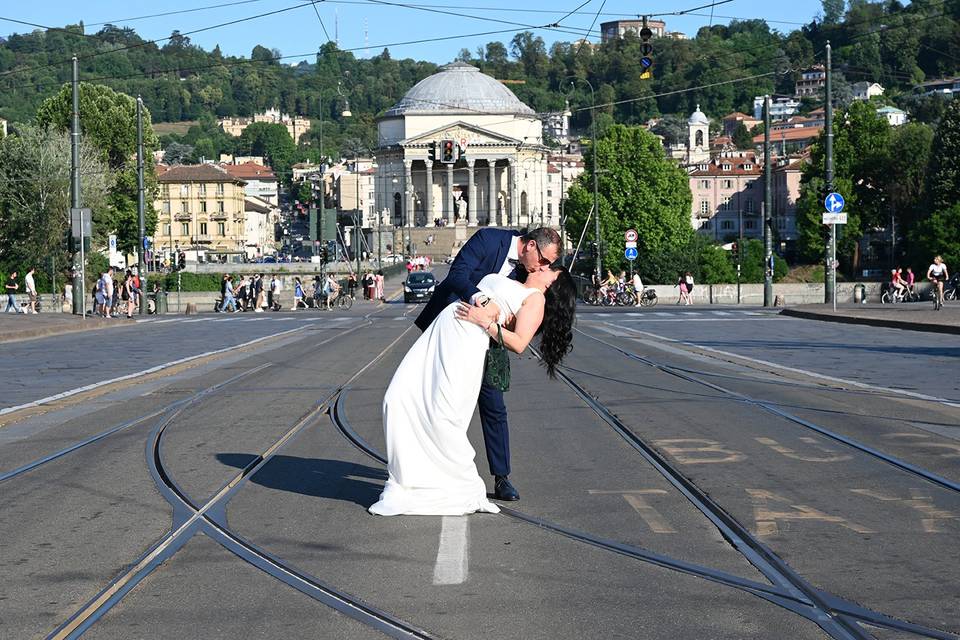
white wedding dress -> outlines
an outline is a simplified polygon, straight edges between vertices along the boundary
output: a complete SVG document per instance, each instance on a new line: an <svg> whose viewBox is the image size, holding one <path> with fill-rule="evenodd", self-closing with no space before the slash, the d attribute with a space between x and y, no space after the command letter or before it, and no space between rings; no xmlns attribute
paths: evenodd
<svg viewBox="0 0 960 640"><path fill-rule="evenodd" d="M462 515L479 511L498 514L499 508L487 500L485 483L479 476L474 462L475 452L468 439L467 432L478 398L489 339L483 327L455 318L456 303L451 303L439 315L409 350L393 376L383 401L383 419L388 461L389 476L379 501L368 510L377 515ZM501 322L518 312L524 300L537 291L499 274L490 274L481 280L477 287L499 305Z"/></svg>

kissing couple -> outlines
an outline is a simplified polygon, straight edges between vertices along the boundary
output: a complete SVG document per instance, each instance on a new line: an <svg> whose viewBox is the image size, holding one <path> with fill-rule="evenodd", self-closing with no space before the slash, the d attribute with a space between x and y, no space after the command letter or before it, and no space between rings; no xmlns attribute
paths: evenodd
<svg viewBox="0 0 960 640"><path fill-rule="evenodd" d="M485 483L478 474L467 432L476 405L479 409L487 457L494 482L494 498L501 500L519 500L519 495L508 478L510 471L509 434L503 392L485 380L484 369L488 347L501 336L504 347L521 354L536 335L540 335L539 347L547 375L554 378L555 370L571 347L576 300L576 285L566 268L556 262L560 254L560 236L554 229L538 228L521 235L509 230L486 228L475 233L458 254L445 278L415 323L423 332L407 353L390 381L382 404L389 476L379 500L368 511L380 515L462 515L479 511L497 513L500 509L488 500Z"/></svg>

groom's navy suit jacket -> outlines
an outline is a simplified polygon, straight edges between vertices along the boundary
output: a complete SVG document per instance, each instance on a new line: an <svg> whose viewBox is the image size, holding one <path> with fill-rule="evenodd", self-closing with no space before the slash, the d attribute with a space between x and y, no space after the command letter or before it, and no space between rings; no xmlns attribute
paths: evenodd
<svg viewBox="0 0 960 640"><path fill-rule="evenodd" d="M444 308L458 299L468 302L473 295L479 291L477 285L483 277L492 273L497 273L507 257L511 242L515 242L519 235L512 231L490 228L478 230L461 249L450 268L448 275L436 288L432 297L414 323L423 331L428 327Z"/></svg>
<svg viewBox="0 0 960 640"><path fill-rule="evenodd" d="M498 272L509 254L511 242L515 242L519 235L511 231L492 228L485 228L476 232L461 249L454 261L447 276L436 288L432 298L414 323L422 330L426 330L437 316L451 303L459 299L467 302L479 290L477 285L484 276ZM495 476L507 476L510 472L509 434L506 409L502 392L486 384L482 384L478 400L478 405L490 473Z"/></svg>

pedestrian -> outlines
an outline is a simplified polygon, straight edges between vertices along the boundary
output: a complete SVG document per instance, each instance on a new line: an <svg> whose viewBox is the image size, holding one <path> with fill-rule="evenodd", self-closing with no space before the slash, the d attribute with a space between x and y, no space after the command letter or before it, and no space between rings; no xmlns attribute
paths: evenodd
<svg viewBox="0 0 960 640"><path fill-rule="evenodd" d="M127 319L133 319L133 313L135 298L134 285L134 278L131 270L127 270L122 285L121 296L122 300L126 302L126 315Z"/></svg>
<svg viewBox="0 0 960 640"><path fill-rule="evenodd" d="M632 284L635 292L636 298L635 306L640 306L640 302L644 292L644 288L641 277L638 272L634 272L632 279Z"/></svg>
<svg viewBox="0 0 960 640"><path fill-rule="evenodd" d="M219 312L223 310L226 300L226 291L227 285L229 278L229 274L223 274L221 279L220 288L220 307L215 307L215 311Z"/></svg>
<svg viewBox="0 0 960 640"><path fill-rule="evenodd" d="M115 295L116 293L113 279L114 269L111 265L103 275L104 318L112 318L111 312L115 303Z"/></svg>
<svg viewBox="0 0 960 640"><path fill-rule="evenodd" d="M236 313L237 311L232 280L232 276L228 275L225 275L223 287L223 300L220 311L225 313L229 305L231 312Z"/></svg>
<svg viewBox="0 0 960 640"><path fill-rule="evenodd" d="M274 311L278 309L275 307L278 288L278 282L275 275L272 275L270 279L267 294L267 309Z"/></svg>
<svg viewBox="0 0 960 640"><path fill-rule="evenodd" d="M142 290L142 285L138 267L133 269L133 276L131 286L131 290L133 294L132 300L133 300L135 308L139 308L141 295L143 295Z"/></svg>
<svg viewBox="0 0 960 640"><path fill-rule="evenodd" d="M25 277L25 290L28 295L29 304L28 313L37 313L36 304L37 306L38 296L34 278L35 268L31 266Z"/></svg>
<svg viewBox="0 0 960 640"><path fill-rule="evenodd" d="M308 308L304 300L304 292L302 283L299 277L295 277L294 300L293 310L297 310L301 305L304 309Z"/></svg>
<svg viewBox="0 0 960 640"><path fill-rule="evenodd" d="M340 288L339 284L334 277L333 274L328 274L324 289L327 310L331 310L331 305L335 300L339 294Z"/></svg>
<svg viewBox="0 0 960 640"><path fill-rule="evenodd" d="M9 276L5 284L5 289L7 296L7 305L5 310L6 314L11 312L16 313L18 312L16 297L15 295L18 288L17 278L18 274L16 271L12 271Z"/></svg>
<svg viewBox="0 0 960 640"><path fill-rule="evenodd" d="M253 297L255 301L255 307L254 312L261 313L263 312L264 301L263 282L263 274L261 273L255 275L254 288Z"/></svg>
<svg viewBox="0 0 960 640"><path fill-rule="evenodd" d="M691 272L687 271L684 275L684 281L686 285L687 291L687 305L693 305L693 299L692 295L694 288L694 280Z"/></svg>
<svg viewBox="0 0 960 640"><path fill-rule="evenodd" d="M105 274L101 273L94 287L94 311L97 315L104 316L105 299L104 296L104 282L103 278Z"/></svg>
<svg viewBox="0 0 960 640"><path fill-rule="evenodd" d="M384 294L384 275L382 270L378 270L378 271L375 277L375 298L380 301L385 301Z"/></svg>
<svg viewBox="0 0 960 640"><path fill-rule="evenodd" d="M676 287L677 285L680 291L680 297L677 303L678 305L683 304L689 304L688 290L685 278L685 274L681 274L678 279Z"/></svg>
<svg viewBox="0 0 960 640"><path fill-rule="evenodd" d="M358 284L357 277L355 273L350 273L348 277L347 282L348 294L350 298L355 299L355 294Z"/></svg>
<svg viewBox="0 0 960 640"><path fill-rule="evenodd" d="M235 288L235 296L238 308L242 311L246 311L248 296L248 288L247 279L245 276L241 276Z"/></svg>

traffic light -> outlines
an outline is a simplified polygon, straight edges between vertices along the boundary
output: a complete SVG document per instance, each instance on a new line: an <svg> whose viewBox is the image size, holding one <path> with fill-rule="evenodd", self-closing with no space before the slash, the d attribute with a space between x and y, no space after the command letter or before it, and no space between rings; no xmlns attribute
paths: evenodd
<svg viewBox="0 0 960 640"><path fill-rule="evenodd" d="M186 257L185 253L180 253L178 256L178 268L181 270L185 269L186 265Z"/></svg>
<svg viewBox="0 0 960 640"><path fill-rule="evenodd" d="M452 164L456 163L458 159L457 148L455 141L451 139L440 140L440 162L447 164Z"/></svg>
<svg viewBox="0 0 960 640"><path fill-rule="evenodd" d="M436 150L435 146L430 146L428 150L428 160L431 164L435 162L436 160Z"/></svg>
<svg viewBox="0 0 960 640"><path fill-rule="evenodd" d="M641 67L641 79L648 79L652 77L653 55L653 46L650 41L653 35L652 31L647 25L647 18L643 16L643 25L639 33L641 43L640 48L641 57L639 62Z"/></svg>

